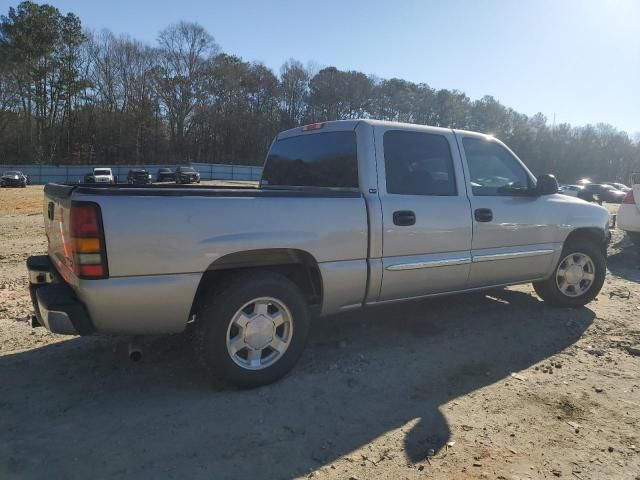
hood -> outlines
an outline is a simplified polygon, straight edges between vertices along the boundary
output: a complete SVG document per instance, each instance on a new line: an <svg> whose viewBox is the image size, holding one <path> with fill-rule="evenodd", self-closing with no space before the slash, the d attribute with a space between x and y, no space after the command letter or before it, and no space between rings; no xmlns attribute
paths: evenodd
<svg viewBox="0 0 640 480"><path fill-rule="evenodd" d="M15 180L22 178L18 175L4 175L0 178L10 179L14 179Z"/></svg>
<svg viewBox="0 0 640 480"><path fill-rule="evenodd" d="M577 197L560 194L555 194L553 197L554 202L558 202L556 211L561 214L561 218L570 218L572 223L578 226L598 226L606 230L609 224L609 211L604 207L592 202L588 202Z"/></svg>

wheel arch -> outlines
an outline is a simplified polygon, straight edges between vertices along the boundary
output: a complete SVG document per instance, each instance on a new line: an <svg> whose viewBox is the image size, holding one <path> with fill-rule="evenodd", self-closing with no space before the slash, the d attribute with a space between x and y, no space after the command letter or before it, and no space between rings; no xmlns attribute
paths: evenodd
<svg viewBox="0 0 640 480"><path fill-rule="evenodd" d="M308 252L303 250L287 248L271 248L234 252L223 256L211 263L203 274L196 291L192 305L190 317L196 312L204 295L218 284L231 276L241 272L258 271L270 271L285 276L299 287L308 305L319 308L322 304L323 294L322 276L316 259Z"/></svg>
<svg viewBox="0 0 640 480"><path fill-rule="evenodd" d="M580 227L571 231L564 241L565 246L571 242L582 240L592 242L599 246L602 250L604 255L606 256L606 252L608 239L608 233L597 227Z"/></svg>

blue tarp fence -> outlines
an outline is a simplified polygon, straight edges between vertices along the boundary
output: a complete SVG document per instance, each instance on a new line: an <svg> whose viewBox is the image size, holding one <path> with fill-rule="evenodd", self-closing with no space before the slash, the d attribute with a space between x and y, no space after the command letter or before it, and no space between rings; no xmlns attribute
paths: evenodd
<svg viewBox="0 0 640 480"><path fill-rule="evenodd" d="M45 184L50 182L65 183L76 183L82 180L85 174L90 173L97 167L110 167L114 175L118 176L118 182L125 182L129 170L143 168L149 171L155 180L159 169L168 167L174 170L176 166L162 165L59 165L8 165L0 164L0 173L13 170L17 170L27 175L30 184ZM202 180L259 180L262 172L262 167L254 166L198 163L192 163L191 166L200 172Z"/></svg>

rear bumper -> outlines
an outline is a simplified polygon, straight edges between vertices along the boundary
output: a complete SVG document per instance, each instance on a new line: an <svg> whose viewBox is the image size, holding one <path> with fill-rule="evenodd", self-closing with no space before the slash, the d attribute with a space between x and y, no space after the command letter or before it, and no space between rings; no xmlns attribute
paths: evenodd
<svg viewBox="0 0 640 480"><path fill-rule="evenodd" d="M145 184L151 184L153 180L147 177L143 178L139 177L131 177L128 179L128 183L136 185Z"/></svg>
<svg viewBox="0 0 640 480"><path fill-rule="evenodd" d="M1 181L0 179L0 184L3 186L11 187L9 186L19 187L27 183L21 180L9 179L3 179Z"/></svg>
<svg viewBox="0 0 640 480"><path fill-rule="evenodd" d="M182 177L178 177L178 181L182 183L198 183L200 180L200 178L195 176L180 176Z"/></svg>
<svg viewBox="0 0 640 480"><path fill-rule="evenodd" d="M622 204L619 208L617 215L617 226L621 229L627 231L636 232L640 232L640 209L634 204Z"/></svg>
<svg viewBox="0 0 640 480"><path fill-rule="evenodd" d="M60 276L47 255L40 255L27 258L27 266L30 284L29 288L32 301L38 323L54 333L69 335L90 335L94 330L85 305L77 299L73 290Z"/></svg>

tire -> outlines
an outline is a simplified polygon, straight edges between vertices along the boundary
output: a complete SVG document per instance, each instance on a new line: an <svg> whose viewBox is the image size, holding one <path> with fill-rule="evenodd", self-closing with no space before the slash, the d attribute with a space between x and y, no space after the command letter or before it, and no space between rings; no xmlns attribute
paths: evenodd
<svg viewBox="0 0 640 480"><path fill-rule="evenodd" d="M559 262L555 267L553 275L546 280L533 283L534 289L544 302L552 305L566 307L578 307L586 305L598 295L604 283L606 272L606 259L601 247L591 240L578 239L565 244ZM565 267L576 260L584 259L585 255L591 262L591 267L587 265L582 268L582 274L593 273L593 278L588 286L582 280L566 293L560 288L560 284L567 285L562 281L561 268L566 271ZM593 272L587 271L593 266ZM577 279L573 272L573 280ZM579 291L586 287L584 292ZM578 268L573 268L579 272Z"/></svg>
<svg viewBox="0 0 640 480"><path fill-rule="evenodd" d="M282 275L268 272L255 272L235 275L225 285L206 293L206 298L197 310L194 340L194 347L196 355L207 371L217 379L240 388L252 388L272 383L286 375L299 360L307 340L310 324L308 308L305 301L296 285ZM271 325L272 316L284 318L282 324L275 328L276 320ZM278 343L281 353L264 342ZM236 325L245 321L245 327L241 328ZM260 307L265 308L265 303L269 305L259 313ZM238 352L232 354L234 347Z"/></svg>

